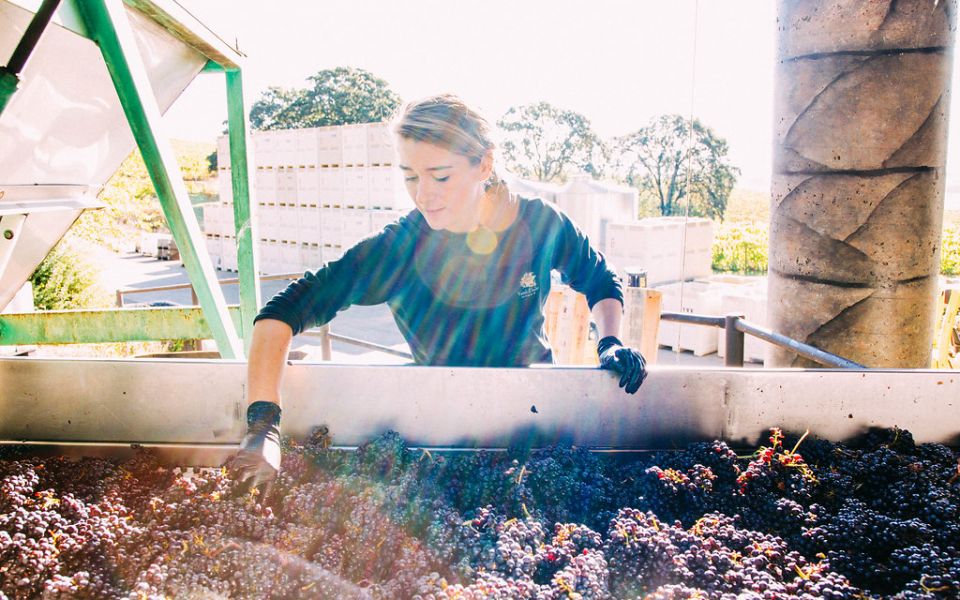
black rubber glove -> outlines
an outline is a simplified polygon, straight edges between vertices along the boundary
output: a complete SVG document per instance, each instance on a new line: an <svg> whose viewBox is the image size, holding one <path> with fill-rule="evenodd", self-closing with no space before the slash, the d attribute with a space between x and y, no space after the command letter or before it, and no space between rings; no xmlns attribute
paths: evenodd
<svg viewBox="0 0 960 600"><path fill-rule="evenodd" d="M232 463L235 478L241 483L249 481L252 488L263 484L270 485L280 471L281 453L279 434L281 410L277 404L265 401L256 401L247 407L247 433L241 442L239 450Z"/></svg>
<svg viewBox="0 0 960 600"><path fill-rule="evenodd" d="M639 351L625 347L619 339L614 336L608 336L601 339L598 343L598 351L600 368L610 370L620 374L619 386L623 388L627 393L632 394L636 392L646 377L645 360Z"/></svg>

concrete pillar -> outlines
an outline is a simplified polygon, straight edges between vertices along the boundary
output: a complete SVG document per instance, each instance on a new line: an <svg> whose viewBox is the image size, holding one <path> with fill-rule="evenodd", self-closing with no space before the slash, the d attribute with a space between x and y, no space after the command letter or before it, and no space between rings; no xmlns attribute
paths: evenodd
<svg viewBox="0 0 960 600"><path fill-rule="evenodd" d="M950 81L957 0L780 0L778 8L778 63L776 75L774 165L771 205L769 316L773 330L871 367L919 368L929 365L941 235ZM813 366L793 353L777 350L769 357L768 366Z"/></svg>

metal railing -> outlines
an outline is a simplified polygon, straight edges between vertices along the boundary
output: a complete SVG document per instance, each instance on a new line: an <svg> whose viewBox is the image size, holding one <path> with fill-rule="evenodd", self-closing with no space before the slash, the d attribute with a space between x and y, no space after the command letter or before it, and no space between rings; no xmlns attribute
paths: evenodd
<svg viewBox="0 0 960 600"><path fill-rule="evenodd" d="M742 367L744 362L744 352L745 334L751 335L776 346L790 350L805 358L809 359L825 366L849 369L865 369L865 366L801 342L746 321L743 315L730 314L723 317L673 312L663 312L660 316L661 320L704 326L718 327L725 330L725 349L724 366L729 367Z"/></svg>
<svg viewBox="0 0 960 600"><path fill-rule="evenodd" d="M303 336L320 338L321 354L322 360L331 360L332 353L331 342L338 341L357 346L412 360L414 356L410 353L387 346L331 332L329 323L318 328L302 332ZM116 305L122 308L125 304L125 297L130 294L180 290L189 288L191 292L191 304L195 306L199 303L192 283L182 283L140 288L116 290ZM296 272L261 276L260 281L296 280L303 276L303 272ZM221 285L239 284L239 278L218 280Z"/></svg>
<svg viewBox="0 0 960 600"><path fill-rule="evenodd" d="M744 357L745 334L751 335L776 346L787 349L824 366L849 369L866 369L863 365L793 339L745 320L744 315L734 314L716 316L670 312L662 312L659 319L679 323L720 328L725 330L725 350L724 365L728 367L743 367ZM328 324L317 329L303 332L307 337L320 337L322 360L331 360L331 341L334 340L404 358L413 359L412 354L386 346L331 332ZM197 305L197 299L191 283L184 283L142 288L116 290L117 306L124 307L124 297L129 294L176 290L190 288L192 292L192 304ZM301 277L303 273L285 273L260 277L260 281L294 280ZM220 285L239 284L239 278L219 280Z"/></svg>
<svg viewBox="0 0 960 600"><path fill-rule="evenodd" d="M125 297L131 294L169 291L187 289L191 289L191 304L194 306L198 305L198 299L192 283L186 283L139 288L116 289L116 306L123 308L125 304ZM288 273L272 275L266 275L259 277L260 281L267 281L290 280L298 279L304 275L301 271L297 273ZM239 278L232 278L217 280L222 285L239 284Z"/></svg>

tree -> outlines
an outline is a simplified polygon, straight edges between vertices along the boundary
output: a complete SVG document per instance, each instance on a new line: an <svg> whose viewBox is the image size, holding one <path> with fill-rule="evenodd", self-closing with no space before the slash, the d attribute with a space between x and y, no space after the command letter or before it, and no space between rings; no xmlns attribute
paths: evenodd
<svg viewBox="0 0 960 600"><path fill-rule="evenodd" d="M508 169L521 176L542 181L563 180L570 170L577 169L598 177L604 169L605 153L601 140L592 130L588 119L576 112L558 108L546 102L539 103L510 108L497 123L503 133L502 152Z"/></svg>
<svg viewBox="0 0 960 600"><path fill-rule="evenodd" d="M314 127L383 121L391 116L401 102L400 97L390 89L385 81L364 70L350 67L322 70L307 79L313 85L300 89L268 88L251 107L250 122L252 128L260 130Z"/></svg>
<svg viewBox="0 0 960 600"><path fill-rule="evenodd" d="M621 180L645 193L652 194L658 201L661 214L665 216L684 214L687 201L691 215L722 219L739 170L727 161L728 146L726 141L696 119L691 121L679 115L665 115L653 120L650 124L634 133L614 140L615 169Z"/></svg>

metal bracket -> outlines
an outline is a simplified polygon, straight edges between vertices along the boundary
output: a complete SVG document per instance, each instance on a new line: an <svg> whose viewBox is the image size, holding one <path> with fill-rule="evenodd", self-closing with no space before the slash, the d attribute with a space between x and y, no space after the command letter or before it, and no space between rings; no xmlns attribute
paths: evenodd
<svg viewBox="0 0 960 600"><path fill-rule="evenodd" d="M0 279L2 279L11 258L27 215L25 214L0 215Z"/></svg>

